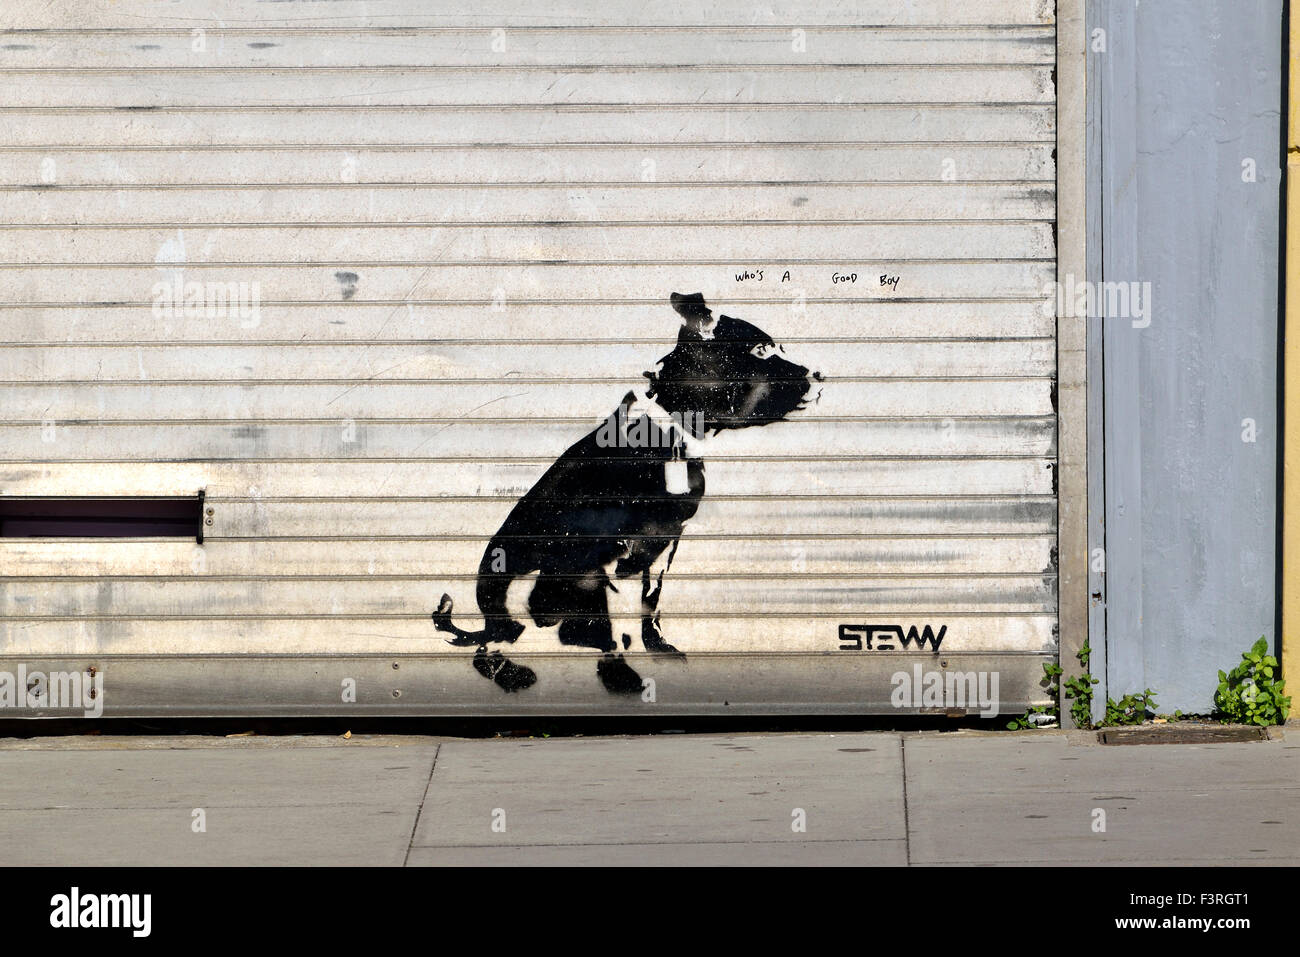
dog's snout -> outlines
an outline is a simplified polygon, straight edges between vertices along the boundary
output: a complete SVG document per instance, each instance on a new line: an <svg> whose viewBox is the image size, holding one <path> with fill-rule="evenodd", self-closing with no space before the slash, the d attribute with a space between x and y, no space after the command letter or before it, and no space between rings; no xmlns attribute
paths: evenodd
<svg viewBox="0 0 1300 957"><path fill-rule="evenodd" d="M800 408L804 408L811 404L819 402L823 387L824 377L820 371L811 371L805 378L805 388L800 403Z"/></svg>

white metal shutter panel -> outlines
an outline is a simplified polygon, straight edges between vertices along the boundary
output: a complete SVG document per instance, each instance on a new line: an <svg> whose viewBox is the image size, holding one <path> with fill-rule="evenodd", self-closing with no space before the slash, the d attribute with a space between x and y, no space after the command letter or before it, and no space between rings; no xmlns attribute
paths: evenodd
<svg viewBox="0 0 1300 957"><path fill-rule="evenodd" d="M142 3L10 0L1 16L0 84L7 134L0 152L3 341L2 495L208 494L207 542L0 540L6 656L441 656L444 700L500 708L505 700L431 627L430 614L445 590L472 616L475 573L487 539L552 461L603 418L673 344L679 324L668 293L701 291L716 311L754 322L826 379L819 402L783 422L710 440L707 494L680 541L660 605L665 630L689 660L663 673L701 701L883 707L877 677L922 659L912 650L840 651L842 623L945 627L942 652L1033 674L1055 648L1054 343L1054 25L1044 0L664 4L383 1L279 4L231 0ZM257 316L157 314L158 285L181 281L257 290ZM549 706L604 700L575 677L530 691ZM511 654L567 656L546 629L530 628ZM810 652L802 679L765 671L792 652ZM764 657L765 686L736 654ZM692 668L713 684L689 686Z"/></svg>

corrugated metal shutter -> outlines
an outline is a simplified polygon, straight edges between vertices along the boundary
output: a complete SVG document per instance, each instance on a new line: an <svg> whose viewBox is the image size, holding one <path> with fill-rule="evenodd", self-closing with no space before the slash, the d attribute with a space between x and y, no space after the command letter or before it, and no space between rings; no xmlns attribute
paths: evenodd
<svg viewBox="0 0 1300 957"><path fill-rule="evenodd" d="M542 677L527 693L503 695L473 672L470 648L449 648L429 618L445 590L468 622L484 544L547 467L610 412L678 338L669 292L702 292L714 310L755 323L825 379L819 401L781 423L724 434L707 442L708 489L675 554L659 606L664 631L688 660L642 666L666 707L888 710L891 674L918 662L1001 670L1004 701L1039 699L1040 664L1055 652L1054 341L1054 45L1053 6L1045 0L641 3L264 2L219 0L137 3L10 0L1 12L0 84L7 133L0 154L3 367L0 490L3 495L188 495L206 489L206 541L0 540L5 657L104 667L110 711L293 711L392 706L441 711L637 709L643 701L607 694L584 656L535 625L508 651ZM944 629L940 656L877 638L870 651L844 648L867 625ZM165 308L167 290L198 282L257 297L256 310L216 307L205 285L202 316ZM340 676L362 676L359 705L339 704Z"/></svg>

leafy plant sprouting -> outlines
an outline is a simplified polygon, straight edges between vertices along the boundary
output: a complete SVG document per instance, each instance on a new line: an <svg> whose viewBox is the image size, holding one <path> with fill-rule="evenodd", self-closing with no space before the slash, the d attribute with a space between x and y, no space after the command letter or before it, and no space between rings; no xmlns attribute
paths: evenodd
<svg viewBox="0 0 1300 957"><path fill-rule="evenodd" d="M1143 723L1150 716L1155 716L1155 692L1148 688L1141 692L1124 695L1118 703L1108 697L1103 726L1134 725Z"/></svg>
<svg viewBox="0 0 1300 957"><path fill-rule="evenodd" d="M1098 678L1090 674L1090 646L1086 640L1078 652L1077 657L1083 670L1080 675L1064 682L1065 695L1073 701L1070 708L1073 721L1078 729L1092 729L1092 709L1093 687L1100 682Z"/></svg>
<svg viewBox="0 0 1300 957"><path fill-rule="evenodd" d="M1268 651L1266 638L1262 635L1251 649L1243 654L1241 662L1230 672L1218 671L1218 687L1214 697L1215 715L1224 723L1244 723L1263 727L1285 722L1290 710L1291 698L1285 695L1285 681L1275 679L1278 669L1278 662Z"/></svg>
<svg viewBox="0 0 1300 957"><path fill-rule="evenodd" d="M1042 682L1046 687L1052 703L1048 705L1033 706L1022 716L1012 719L1007 726L1009 730L1023 730L1048 725L1054 722L1059 722L1059 698L1060 692L1059 679L1064 670L1053 661L1043 664L1044 674ZM1038 720L1033 720L1038 715L1046 716Z"/></svg>

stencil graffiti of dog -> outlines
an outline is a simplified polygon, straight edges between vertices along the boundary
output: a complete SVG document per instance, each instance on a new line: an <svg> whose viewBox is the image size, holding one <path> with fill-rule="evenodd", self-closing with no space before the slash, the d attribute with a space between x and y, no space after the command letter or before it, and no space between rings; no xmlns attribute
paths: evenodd
<svg viewBox="0 0 1300 957"><path fill-rule="evenodd" d="M658 608L664 579L687 521L694 516L705 490L705 468L700 453L705 438L724 430L749 428L779 422L811 401L821 375L784 358L774 340L755 325L727 316L714 317L701 294L671 294L671 304L683 320L675 348L659 361L642 394L632 390L603 424L567 450L517 503L487 547L477 573L476 601L486 623L481 631L465 631L452 623L453 599L445 593L432 617L437 630L454 635L449 644L476 647L474 668L507 692L532 686L537 674L487 646L514 643L526 627L507 611L507 593L514 580L537 573L527 603L529 615L538 627L558 626L559 642L601 651L597 674L610 693L640 693L643 681L618 650L631 647L632 634L615 635L609 604L610 594L639 586L639 640L652 655L685 657L662 636Z"/></svg>

